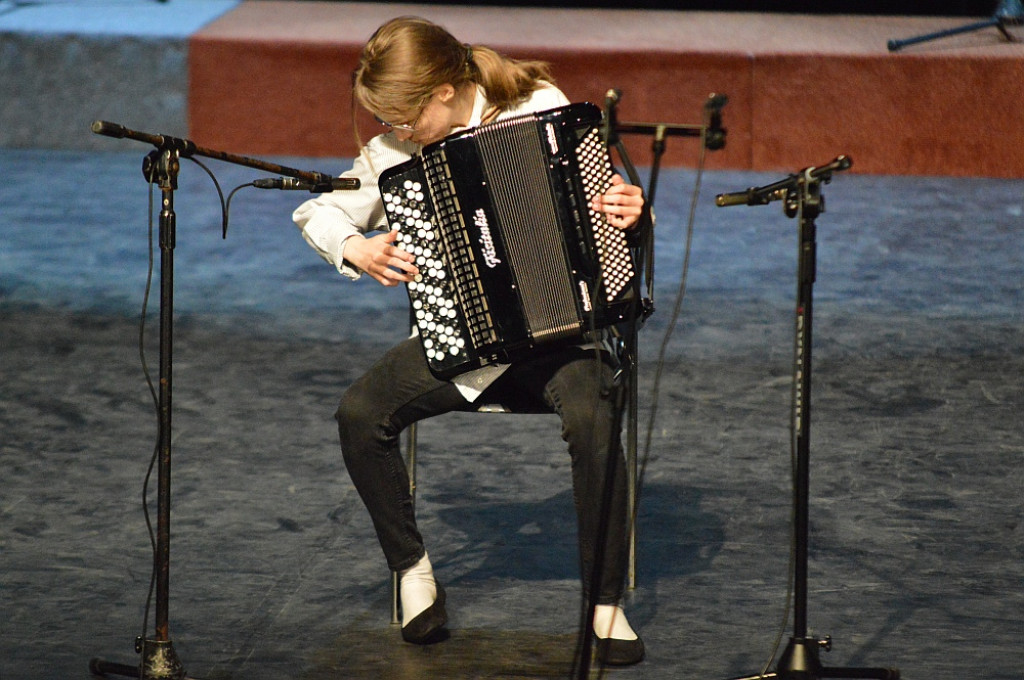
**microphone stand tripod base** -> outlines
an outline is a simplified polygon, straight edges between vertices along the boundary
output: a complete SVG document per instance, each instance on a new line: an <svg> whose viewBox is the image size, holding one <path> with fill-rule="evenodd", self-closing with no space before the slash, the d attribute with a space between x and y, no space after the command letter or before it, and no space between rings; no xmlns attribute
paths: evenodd
<svg viewBox="0 0 1024 680"><path fill-rule="evenodd" d="M778 678L784 680L814 680L825 676L820 662L818 648L830 649L831 645L830 639L822 640L792 637L788 646L780 657L776 671L747 676L733 678L729 680L753 680Z"/></svg>
<svg viewBox="0 0 1024 680"><path fill-rule="evenodd" d="M788 646L780 659L777 670L777 676L786 680L810 680L821 677L822 666L819 659L818 648L821 644L818 640L803 638L791 638Z"/></svg>
<svg viewBox="0 0 1024 680"><path fill-rule="evenodd" d="M147 639L142 642L142 656L141 667L143 680L164 680L162 679L179 680L185 678L185 671L174 650L172 642L168 640L155 640Z"/></svg>
<svg viewBox="0 0 1024 680"><path fill-rule="evenodd" d="M854 678L878 680L900 680L900 673L898 669L892 668L828 667L820 664L819 649L831 652L831 638L820 639L792 637L788 646L781 656L775 671L731 678L730 680L817 680L823 678Z"/></svg>
<svg viewBox="0 0 1024 680"><path fill-rule="evenodd" d="M141 637L136 640L136 651L142 654L139 666L131 666L93 658L89 664L89 669L92 674L101 676L110 675L141 678L143 680L183 680L187 677L183 666L176 653L170 640L141 639Z"/></svg>

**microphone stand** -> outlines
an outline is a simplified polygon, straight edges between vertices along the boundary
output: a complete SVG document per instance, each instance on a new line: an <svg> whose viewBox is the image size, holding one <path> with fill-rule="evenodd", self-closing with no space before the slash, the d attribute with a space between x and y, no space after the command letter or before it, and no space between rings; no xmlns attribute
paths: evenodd
<svg viewBox="0 0 1024 680"><path fill-rule="evenodd" d="M653 312L653 206L661 159L666 147L667 136L703 137L706 149L717 150L725 146L726 131L721 125L721 110L728 99L723 95L711 94L704 106L705 123L700 125L626 122L621 124L617 119L617 106L621 98L620 90L612 89L606 93L601 133L606 147L616 149L631 184L642 187L642 183L621 138L622 134L653 136L652 149L653 157L648 189L631 247L639 270L646 280L647 296L636 295L639 308L630 320L624 350L629 394L636 396L638 389L637 360L637 329ZM638 408L635 398L629 398L626 440L627 451L627 504L630 522L635 522L638 436L636 425ZM614 457L609 457L605 472L605 486L602 498L602 512L598 529L598 536L606 536L609 523L608 511L614 479ZM576 676L581 680L590 676L591 637L588 632L583 638L582 650ZM637 545L636 532L631 530L628 558L628 587L635 588L636 549ZM599 551L595 556L591 577L592 589L600 582L600 573L603 568L603 541L598 541ZM587 604L584 631L590 626L596 610L596 596L592 594Z"/></svg>
<svg viewBox="0 0 1024 680"><path fill-rule="evenodd" d="M896 52L906 46L968 32L978 31L995 25L1008 42L1019 42L1007 29L1006 26L1017 26L1024 25L1024 7L1021 0L1001 0L992 17L985 20L950 29L945 30L901 40L894 39L887 42L888 51Z"/></svg>
<svg viewBox="0 0 1024 680"><path fill-rule="evenodd" d="M710 93L703 107L705 121L701 124L679 124L632 122L618 122L615 115L615 108L621 96L617 90L610 90L606 99L606 117L608 121L608 146L615 148L633 185L643 186L622 141L621 135L652 136L652 162L646 198L638 227L637 244L635 250L646 281L647 296L641 300L640 321L644 321L654 312L654 246L652 210L654 203L662 158L667 146L666 137L703 137L707 150L719 150L725 147L727 130L722 127L721 111L728 100L725 95ZM631 447L633 465L629 471L629 507L635 506L634 494L636 475L636 437L635 426L638 406L630 400L628 422L632 431L627 433L627 441ZM631 394L636 394L637 381L636 360L636 335L635 324L627 353ZM635 587L636 548L636 532L631 532L628 573L630 589Z"/></svg>
<svg viewBox="0 0 1024 680"><path fill-rule="evenodd" d="M112 674L149 680L166 679L179 680L185 677L185 671L175 652L169 634L168 601L169 597L171 453L173 320L173 276L176 223L174 200L181 158L197 155L295 177L309 183L311 191L330 191L336 188L358 189L358 180L339 180L323 173L302 171L259 160L203 148L186 139L135 131L103 120L92 123L92 132L116 138L127 138L151 144L156 148L144 158L143 171L148 182L158 185L162 194L162 207L159 218L160 272L160 315L157 470L158 474L157 529L154 548L155 596L155 628L153 637L138 636L134 650L142 656L138 666L115 663L96 658L89 660L89 671L95 675Z"/></svg>
<svg viewBox="0 0 1024 680"><path fill-rule="evenodd" d="M795 364L797 375L793 396L792 430L796 452L794 498L794 630L786 649L781 656L775 671L740 677L732 680L755 680L763 678L781 678L785 680L816 680L820 678L872 678L880 680L900 680L898 669L823 667L819 659L819 649L831 650L831 638L818 639L807 636L807 578L809 515L809 453L813 286L816 278L816 231L815 220L824 210L824 198L821 192L821 184L830 182L832 174L850 168L853 160L846 156L840 156L825 166L809 168L773 184L716 196L716 204L721 207L740 205L765 205L772 201L783 200L785 213L788 217L797 217L799 222L798 282L796 312L796 349Z"/></svg>

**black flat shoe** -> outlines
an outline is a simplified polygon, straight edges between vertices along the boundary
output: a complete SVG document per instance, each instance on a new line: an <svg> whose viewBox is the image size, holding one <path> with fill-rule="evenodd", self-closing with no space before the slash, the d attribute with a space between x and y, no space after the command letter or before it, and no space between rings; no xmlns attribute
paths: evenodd
<svg viewBox="0 0 1024 680"><path fill-rule="evenodd" d="M643 641L639 637L634 640L627 640L612 638L597 638L596 648L598 661L604 665L617 666L624 666L636 664L642 661L645 656L645 647Z"/></svg>
<svg viewBox="0 0 1024 680"><path fill-rule="evenodd" d="M413 644L424 645L440 641L445 639L447 632L444 628L448 620L445 605L446 594L440 583L436 583L437 595L435 600L430 606L415 617L401 629L402 637L405 641Z"/></svg>

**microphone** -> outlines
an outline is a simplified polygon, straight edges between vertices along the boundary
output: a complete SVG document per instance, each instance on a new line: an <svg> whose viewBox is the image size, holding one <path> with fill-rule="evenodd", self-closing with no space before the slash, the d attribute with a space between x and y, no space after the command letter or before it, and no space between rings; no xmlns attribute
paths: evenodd
<svg viewBox="0 0 1024 680"><path fill-rule="evenodd" d="M719 150L725 147L726 139L726 131L722 126L722 109L728 101L727 95L712 93L709 97L704 106L705 109L708 114L708 125L705 137L705 145L708 150Z"/></svg>
<svg viewBox="0 0 1024 680"><path fill-rule="evenodd" d="M128 132L127 128L121 125L107 121L97 120L91 124L91 132L115 138L124 138Z"/></svg>
<svg viewBox="0 0 1024 680"><path fill-rule="evenodd" d="M252 183L254 187L262 189L295 190L306 190L312 192L330 192L336 190L344 190L359 189L360 181L355 178L328 178L314 183L306 180L288 177L280 177L278 178L267 178L254 180Z"/></svg>
<svg viewBox="0 0 1024 680"><path fill-rule="evenodd" d="M777 192L766 195L760 195L757 188L751 187L744 191L740 191L720 194L716 196L716 205L719 207L725 207L741 205L746 205L751 206L767 204L772 198L780 198L785 194L785 189L781 190L781 195Z"/></svg>
<svg viewBox="0 0 1024 680"><path fill-rule="evenodd" d="M258 179L253 181L253 186L257 188L264 189L293 190L312 190L314 185L307 181L289 177L287 178L282 177L274 179L272 178Z"/></svg>
<svg viewBox="0 0 1024 680"><path fill-rule="evenodd" d="M604 104L604 117L601 128L601 135L607 146L611 146L617 142L617 121L616 108L621 98L621 91L617 89L613 88L606 92Z"/></svg>

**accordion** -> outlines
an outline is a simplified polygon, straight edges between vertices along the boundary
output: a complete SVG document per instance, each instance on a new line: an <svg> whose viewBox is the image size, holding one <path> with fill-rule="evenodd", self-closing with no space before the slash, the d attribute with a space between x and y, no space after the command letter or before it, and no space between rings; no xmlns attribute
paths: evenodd
<svg viewBox="0 0 1024 680"><path fill-rule="evenodd" d="M625 233L609 224L604 213L590 209L591 200L608 189L613 172L606 145L600 134L601 111L590 103L580 103L498 121L451 135L425 147L417 157L384 171L378 180L388 225L400 233L396 245L413 254L420 274L407 285L413 317L431 371L443 380L491 363L512 361L540 347L594 340L594 332L636 316L636 271Z"/></svg>

